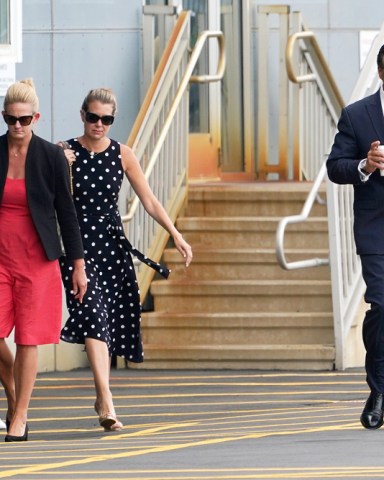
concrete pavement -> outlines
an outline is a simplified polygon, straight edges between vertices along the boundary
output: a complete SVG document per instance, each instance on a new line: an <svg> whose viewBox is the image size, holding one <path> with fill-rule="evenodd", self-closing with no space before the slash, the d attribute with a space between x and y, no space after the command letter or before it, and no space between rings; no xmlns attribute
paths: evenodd
<svg viewBox="0 0 384 480"><path fill-rule="evenodd" d="M56 479L204 480L279 479L369 479L384 478L384 429L369 432L361 427L359 417L367 395L364 371L360 369L341 372L190 371L112 370L112 385L116 409L125 427L121 432L103 432L98 425L96 414L93 410L94 394L92 378L89 369L70 372L39 374L30 409L30 438L28 442L0 444L0 477L30 480ZM0 417L5 418L5 400L0 398ZM0 442L5 434L0 431Z"/></svg>

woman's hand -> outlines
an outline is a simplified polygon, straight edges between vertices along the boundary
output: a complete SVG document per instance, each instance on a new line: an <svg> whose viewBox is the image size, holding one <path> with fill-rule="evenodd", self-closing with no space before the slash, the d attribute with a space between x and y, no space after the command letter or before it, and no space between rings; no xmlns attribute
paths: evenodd
<svg viewBox="0 0 384 480"><path fill-rule="evenodd" d="M78 260L74 260L74 267L72 275L72 291L76 300L81 304L87 289L87 279L85 271L85 264L83 258Z"/></svg>
<svg viewBox="0 0 384 480"><path fill-rule="evenodd" d="M163 206L155 196L150 187L137 158L131 149L125 145L120 145L120 149L122 161L122 166L129 182L138 196L148 214L168 232L172 237L176 247L185 260L187 268L192 260L192 248L183 238L174 225Z"/></svg>
<svg viewBox="0 0 384 480"><path fill-rule="evenodd" d="M58 145L64 149L64 153L69 165L72 165L76 160L76 156L73 150L67 147L69 147L69 146L67 142L61 141L57 143L59 144Z"/></svg>
<svg viewBox="0 0 384 480"><path fill-rule="evenodd" d="M185 260L185 264L187 268L189 266L191 262L193 257L192 250L191 246L187 243L179 232L173 236L173 238L174 242L177 249L181 254Z"/></svg>

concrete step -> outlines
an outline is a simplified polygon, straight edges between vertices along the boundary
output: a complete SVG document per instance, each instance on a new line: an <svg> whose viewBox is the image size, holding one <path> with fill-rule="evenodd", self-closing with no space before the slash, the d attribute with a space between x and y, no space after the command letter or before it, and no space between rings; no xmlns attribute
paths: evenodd
<svg viewBox="0 0 384 480"><path fill-rule="evenodd" d="M311 187L313 183L299 182L276 183L270 182L266 183L235 184L228 184L222 183L213 185L205 184L190 184L186 216L281 216L292 215L300 213ZM311 216L326 216L326 204L315 203L311 212ZM320 193L321 198L326 199L325 184Z"/></svg>
<svg viewBox="0 0 384 480"><path fill-rule="evenodd" d="M334 366L335 351L333 345L303 345L299 344L289 345L272 344L268 345L191 345L187 343L164 348L162 345L151 344L145 345L145 364L130 364L131 368L176 369L184 369L188 368L195 369L240 369L285 370L332 370Z"/></svg>
<svg viewBox="0 0 384 480"><path fill-rule="evenodd" d="M234 312L212 313L196 313L192 312L182 313L143 312L142 319L142 325L143 341L145 345L155 343L163 346L184 344L195 345L201 344L210 345L241 345L288 344L330 344L334 343L332 313L268 312L238 313Z"/></svg>
<svg viewBox="0 0 384 480"><path fill-rule="evenodd" d="M188 242L196 249L209 248L232 248L235 244L237 249L250 248L275 248L276 231L279 218L271 217L214 217L210 218L200 217L182 217L177 220L177 227L183 234ZM327 217L313 217L302 223L289 226L286 231L285 248L306 249L309 245L315 249L328 249L328 228Z"/></svg>
<svg viewBox="0 0 384 480"><path fill-rule="evenodd" d="M145 363L131 368L168 369L176 368L315 370L333 370L335 356L330 276L329 267L284 271L277 263L275 248L277 223L283 216L300 213L312 184L302 182L266 182L234 185L221 182L214 184L190 185L188 203L184 217L177 219L177 226L193 247L195 261L186 269L179 254L173 247L165 251L163 261L173 270L169 280L154 280L151 289L154 307L154 312L143 312L142 328L145 356ZM309 258L328 258L328 225L325 205L317 204L306 222L288 226L284 244L287 261L294 261Z"/></svg>
<svg viewBox="0 0 384 480"><path fill-rule="evenodd" d="M151 292L154 298L155 311L172 312L252 312L257 311L270 312L282 311L286 312L291 311L303 312L318 311L332 311L331 290L331 282L326 280L311 281L307 280L241 280L221 281L157 280L152 283Z"/></svg>
<svg viewBox="0 0 384 480"><path fill-rule="evenodd" d="M224 249L211 249L193 248L193 261L189 268L185 267L184 260L175 248L165 250L162 261L172 270L171 279L205 280L216 279L226 280L235 279L239 280L252 279L264 280L269 279L307 279L330 280L330 266L323 266L311 268L291 270L287 271L281 268L277 262L275 249L260 249L244 248L240 250L232 248ZM285 253L287 261L295 261L312 258L328 258L328 251L324 249L313 249L302 251L288 248Z"/></svg>

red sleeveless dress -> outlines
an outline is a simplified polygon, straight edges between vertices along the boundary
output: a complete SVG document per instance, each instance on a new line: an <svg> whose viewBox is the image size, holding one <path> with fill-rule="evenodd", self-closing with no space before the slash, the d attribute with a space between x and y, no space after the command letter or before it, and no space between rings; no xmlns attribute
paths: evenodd
<svg viewBox="0 0 384 480"><path fill-rule="evenodd" d="M7 338L15 327L15 343L22 345L37 345L58 343L62 319L62 288L59 264L57 260L52 261L48 260L32 220L27 201L25 179L13 179L7 178L0 208L0 338Z"/></svg>

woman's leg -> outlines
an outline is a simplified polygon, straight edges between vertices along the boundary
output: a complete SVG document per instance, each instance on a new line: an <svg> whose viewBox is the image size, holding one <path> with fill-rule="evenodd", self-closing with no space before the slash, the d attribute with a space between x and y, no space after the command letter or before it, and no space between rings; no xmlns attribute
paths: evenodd
<svg viewBox="0 0 384 480"><path fill-rule="evenodd" d="M96 394L96 401L101 413L113 410L112 396L109 383L110 379L110 359L108 349L106 343L88 337L85 341L87 356L90 364L94 379Z"/></svg>
<svg viewBox="0 0 384 480"><path fill-rule="evenodd" d="M0 339L0 381L3 386L7 400L8 409L7 412L7 418L9 421L12 417L15 409L16 399L15 389L14 374L14 359L12 354L4 338Z"/></svg>
<svg viewBox="0 0 384 480"><path fill-rule="evenodd" d="M27 419L28 409L37 374L38 358L38 353L37 346L31 345L17 345L14 366L14 372L16 399L14 414L12 418L10 427L8 431L9 435L20 436L24 435Z"/></svg>
<svg viewBox="0 0 384 480"><path fill-rule="evenodd" d="M110 371L111 361L106 343L92 338L85 339L86 351L93 375L96 393L96 400L95 407L100 417L107 415L115 416L115 412L113 403L112 394L110 390ZM116 427L121 428L120 422L116 421Z"/></svg>

